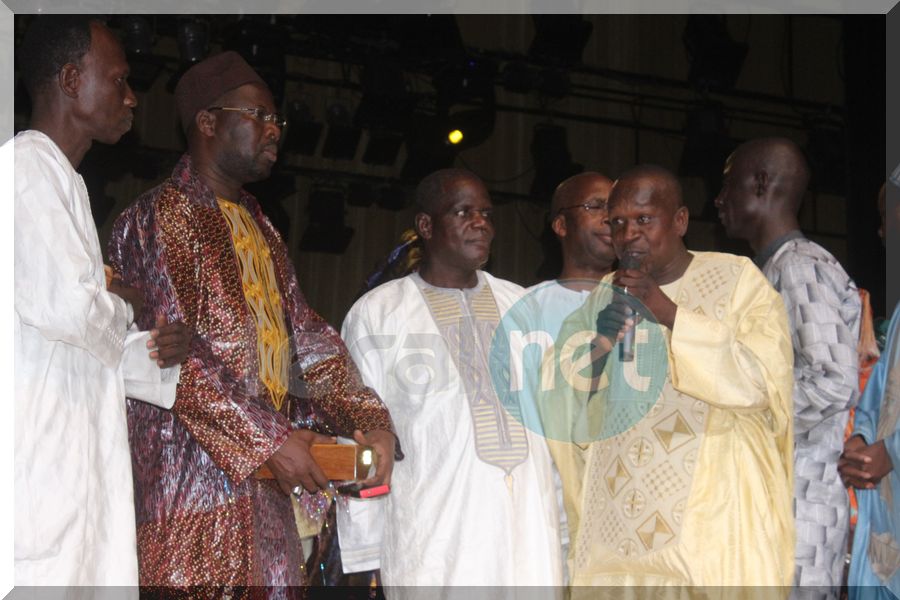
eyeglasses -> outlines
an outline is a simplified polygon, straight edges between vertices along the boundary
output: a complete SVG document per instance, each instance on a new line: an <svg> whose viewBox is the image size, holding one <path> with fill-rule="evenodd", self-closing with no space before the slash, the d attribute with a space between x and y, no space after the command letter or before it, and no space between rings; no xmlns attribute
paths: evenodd
<svg viewBox="0 0 900 600"><path fill-rule="evenodd" d="M599 204L589 203L578 204L569 206L562 207L557 211L557 215L561 214L563 211L575 208L583 208L586 212L591 213L595 211L607 209L607 204L608 203L604 202Z"/></svg>
<svg viewBox="0 0 900 600"><path fill-rule="evenodd" d="M208 111L218 110L240 112L247 114L260 121L273 124L282 130L286 126L287 122L284 116L278 113L270 113L260 108L232 107L215 106L205 109Z"/></svg>
<svg viewBox="0 0 900 600"><path fill-rule="evenodd" d="M455 217L466 221L474 219L476 215L480 216L483 220L490 221L492 218L493 212L493 208L483 208L479 209L473 208L464 208L462 209L454 210L450 213Z"/></svg>

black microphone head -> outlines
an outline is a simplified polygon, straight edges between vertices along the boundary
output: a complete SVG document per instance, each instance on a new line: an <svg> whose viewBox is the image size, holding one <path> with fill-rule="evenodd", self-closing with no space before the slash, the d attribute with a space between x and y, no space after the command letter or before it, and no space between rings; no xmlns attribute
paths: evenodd
<svg viewBox="0 0 900 600"><path fill-rule="evenodd" d="M641 258L637 255L630 253L625 253L621 258L619 262L619 269L626 270L630 270L639 269L642 262Z"/></svg>

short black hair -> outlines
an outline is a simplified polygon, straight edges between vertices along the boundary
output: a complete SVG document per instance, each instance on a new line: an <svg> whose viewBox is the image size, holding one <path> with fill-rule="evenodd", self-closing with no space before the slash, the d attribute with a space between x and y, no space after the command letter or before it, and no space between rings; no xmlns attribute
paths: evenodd
<svg viewBox="0 0 900 600"><path fill-rule="evenodd" d="M474 173L465 169L453 168L446 168L434 172L425 177L418 185L415 192L415 203L422 212L433 214L443 203L453 188L453 184L461 180L470 180L483 185L482 180Z"/></svg>
<svg viewBox="0 0 900 600"><path fill-rule="evenodd" d="M54 79L65 64L78 64L91 47L91 23L95 22L103 24L104 20L95 15L67 15L45 14L35 17L25 34L16 56L23 82L32 100L43 85Z"/></svg>

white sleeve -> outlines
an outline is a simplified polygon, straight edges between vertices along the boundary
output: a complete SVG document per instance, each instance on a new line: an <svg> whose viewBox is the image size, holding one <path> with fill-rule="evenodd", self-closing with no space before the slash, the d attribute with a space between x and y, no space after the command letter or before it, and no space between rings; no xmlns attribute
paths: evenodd
<svg viewBox="0 0 900 600"><path fill-rule="evenodd" d="M125 301L106 290L103 275L103 265L96 233L87 208L79 206L88 201L77 180L72 179L51 155L25 147L16 151L14 215L14 305L21 322L36 329L46 340L63 342L84 349L109 368L116 369L120 362L130 311Z"/></svg>
<svg viewBox="0 0 900 600"><path fill-rule="evenodd" d="M385 508L386 496L367 499L346 498L339 496L336 500L337 504L336 508L339 542L343 571L346 574L380 569L380 556L385 518Z"/></svg>
<svg viewBox="0 0 900 600"><path fill-rule="evenodd" d="M132 326L126 337L122 362L122 371L124 379L126 396L146 402L165 409L171 409L175 402L177 385L179 380L181 365L161 369L149 355L150 351L146 346L151 334L147 331L138 331L136 326Z"/></svg>
<svg viewBox="0 0 900 600"><path fill-rule="evenodd" d="M337 513L338 537L344 574L380 569L380 554L382 545L387 496L367 499L337 498ZM356 303L350 310L344 320L341 333L346 346L358 368L365 384L378 392L384 390L383 381L384 368L379 359L377 338L371 334L369 327L371 318L366 311L368 304L365 299Z"/></svg>

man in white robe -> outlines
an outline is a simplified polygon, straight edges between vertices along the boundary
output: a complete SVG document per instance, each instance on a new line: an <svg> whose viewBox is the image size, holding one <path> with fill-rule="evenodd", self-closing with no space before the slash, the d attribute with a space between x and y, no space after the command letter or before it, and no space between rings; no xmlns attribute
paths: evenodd
<svg viewBox="0 0 900 600"><path fill-rule="evenodd" d="M138 585L132 479L125 413L125 394L169 408L174 401L180 361L186 356L190 336L183 324L160 321L152 332L128 331L134 316L132 307L121 295L141 304L130 289L114 283L107 289L101 251L84 181L75 170L94 140L113 144L130 128L136 99L127 83L128 67L120 44L103 24L84 16L40 16L27 33L20 50L21 66L33 104L31 129L22 132L12 141L15 157L15 325L15 586Z"/></svg>
<svg viewBox="0 0 900 600"><path fill-rule="evenodd" d="M391 494L382 500L352 501L350 514L339 510L339 528L345 571L380 567L388 597L416 594L415 588L394 586L559 586L562 580L558 514L548 450L541 436L525 428L519 416L500 403L492 383L489 353L493 335L504 312L521 297L522 288L478 270L487 262L494 231L491 219L492 206L483 182L466 170L446 169L425 177L417 189L416 229L424 248L419 271L371 290L350 309L341 332L366 382L381 395L391 412L406 458L394 466ZM361 551L372 536L379 537L378 522L384 523L380 549L367 555ZM453 593L445 587L427 594ZM380 518L370 511L384 511ZM369 524L368 536L361 528Z"/></svg>

